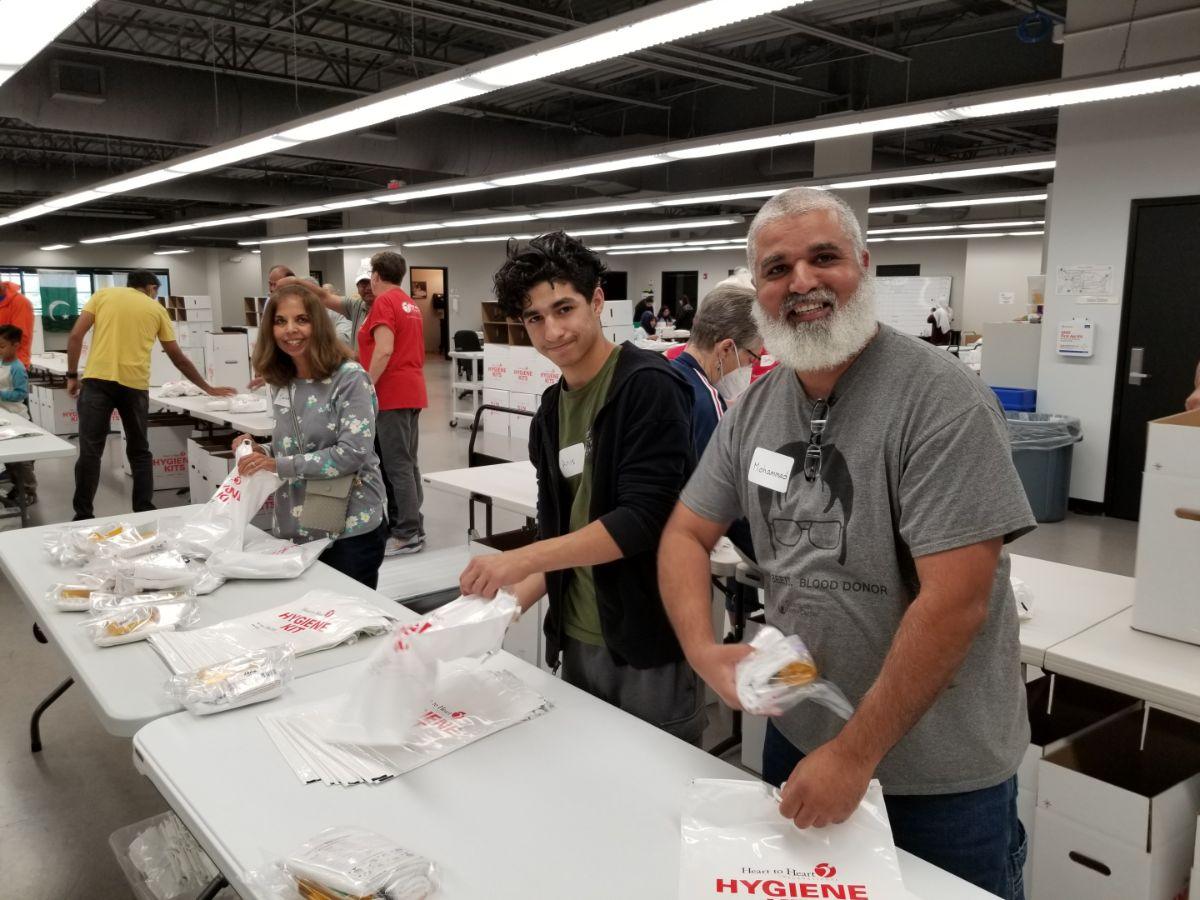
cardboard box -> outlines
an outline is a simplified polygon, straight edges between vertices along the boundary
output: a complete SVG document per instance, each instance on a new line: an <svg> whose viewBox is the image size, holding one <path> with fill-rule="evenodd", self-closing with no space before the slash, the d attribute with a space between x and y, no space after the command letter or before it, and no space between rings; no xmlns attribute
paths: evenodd
<svg viewBox="0 0 1200 900"><path fill-rule="evenodd" d="M527 416L510 415L509 433L511 437L528 441L532 418ZM526 411L531 413L536 412L538 398L535 395L515 392L509 394L509 405L512 409Z"/></svg>
<svg viewBox="0 0 1200 900"><path fill-rule="evenodd" d="M228 386L243 390L251 377L249 362L249 347L246 333L242 331L223 331L221 332L207 332L204 337L203 353L205 378L212 386Z"/></svg>
<svg viewBox="0 0 1200 900"><path fill-rule="evenodd" d="M488 410L481 414L481 423L483 432L505 436L509 436L509 422L510 416L506 413L500 413ZM510 395L508 391L485 388L482 391L482 405L494 405L504 407L510 407Z"/></svg>
<svg viewBox="0 0 1200 900"><path fill-rule="evenodd" d="M150 426L148 430L148 439L153 461L154 486L156 490L189 486L187 444L192 425L185 417L173 414L150 416ZM126 453L127 444L124 430L122 427L122 469L127 476L133 474Z"/></svg>
<svg viewBox="0 0 1200 900"><path fill-rule="evenodd" d="M611 325L632 325L633 309L633 303L629 300L605 300L602 315L602 322L606 328Z"/></svg>
<svg viewBox="0 0 1200 900"><path fill-rule="evenodd" d="M538 386L541 356L534 347L520 346L510 346L509 351L510 360L507 389L512 392L518 392L530 395L538 392Z"/></svg>
<svg viewBox="0 0 1200 900"><path fill-rule="evenodd" d="M483 386L491 389L509 391L509 371L511 363L511 349L508 345L484 343L484 365Z"/></svg>
<svg viewBox="0 0 1200 900"><path fill-rule="evenodd" d="M1064 747L1070 742L1131 710L1137 710L1141 701L1123 694L1063 676L1045 675L1026 683L1027 703L1031 732L1030 742L1018 771L1018 815L1026 831L1028 844L1031 849L1035 838L1039 764L1042 758ZM1025 866L1025 884L1028 892L1033 881L1032 873L1033 855L1030 849Z"/></svg>
<svg viewBox="0 0 1200 900"><path fill-rule="evenodd" d="M549 387L557 383L561 377L561 370L548 358L539 354L536 361L535 370L536 375L534 393L539 396Z"/></svg>
<svg viewBox="0 0 1200 900"><path fill-rule="evenodd" d="M1176 900L1183 895L1192 859L1197 810L1200 806L1200 724L1151 709L1143 747L1139 750L1144 714L1134 709L1047 755L1039 764L1032 900L1083 898L1090 900Z"/></svg>
<svg viewBox="0 0 1200 900"><path fill-rule="evenodd" d="M612 342L618 344L634 339L634 326L630 325L606 325L603 329L604 334L607 339Z"/></svg>
<svg viewBox="0 0 1200 900"><path fill-rule="evenodd" d="M188 310L212 310L212 304L211 297L208 295L184 295L182 298L184 302L184 308Z"/></svg>
<svg viewBox="0 0 1200 900"><path fill-rule="evenodd" d="M1149 422L1147 449L1142 491L1135 572L1135 595L1132 625L1136 629L1200 645L1200 595L1194 590L1181 590L1181 585L1194 585L1200 581L1200 556L1195 551L1200 545L1200 409Z"/></svg>

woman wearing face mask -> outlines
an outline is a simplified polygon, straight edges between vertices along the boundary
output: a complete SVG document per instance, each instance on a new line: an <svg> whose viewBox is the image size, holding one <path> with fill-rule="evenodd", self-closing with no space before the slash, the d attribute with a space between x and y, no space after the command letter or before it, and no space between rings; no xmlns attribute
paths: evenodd
<svg viewBox="0 0 1200 900"><path fill-rule="evenodd" d="M671 361L686 378L693 391L693 440L697 458L701 455L725 411L750 385L752 368L761 355L763 342L751 313L755 297L754 289L747 283L731 279L720 283L706 296L694 319L686 348Z"/></svg>

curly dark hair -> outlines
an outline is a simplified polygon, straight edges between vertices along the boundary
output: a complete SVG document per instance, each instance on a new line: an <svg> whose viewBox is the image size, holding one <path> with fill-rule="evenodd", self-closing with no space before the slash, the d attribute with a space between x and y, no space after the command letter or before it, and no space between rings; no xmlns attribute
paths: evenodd
<svg viewBox="0 0 1200 900"><path fill-rule="evenodd" d="M523 244L513 241L508 242L506 262L494 274L494 294L505 317L519 319L526 304L529 290L542 282L564 281L589 300L607 269L596 253L590 250L579 240L560 230L539 236Z"/></svg>

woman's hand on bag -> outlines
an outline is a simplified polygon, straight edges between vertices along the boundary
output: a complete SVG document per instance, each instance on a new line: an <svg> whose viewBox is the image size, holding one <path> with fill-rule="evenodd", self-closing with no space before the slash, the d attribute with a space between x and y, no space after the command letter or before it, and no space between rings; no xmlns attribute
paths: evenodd
<svg viewBox="0 0 1200 900"><path fill-rule="evenodd" d="M276 460L258 451L241 458L238 462L238 473L246 477L262 471L277 472Z"/></svg>
<svg viewBox="0 0 1200 900"><path fill-rule="evenodd" d="M236 452L238 448L243 442L249 442L254 453L265 453L265 450L253 440L252 436L248 434L239 434L231 441L231 449Z"/></svg>

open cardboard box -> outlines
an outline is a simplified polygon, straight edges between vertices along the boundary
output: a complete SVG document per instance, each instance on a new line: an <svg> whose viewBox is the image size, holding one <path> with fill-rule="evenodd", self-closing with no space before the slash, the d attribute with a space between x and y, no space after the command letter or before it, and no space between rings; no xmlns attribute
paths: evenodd
<svg viewBox="0 0 1200 900"><path fill-rule="evenodd" d="M1044 757L1039 765L1032 900L1061 900L1066 897L1098 900L1178 900L1184 893L1192 858L1200 796L1200 724L1151 709L1142 749L1143 714L1135 709L1105 723Z"/></svg>
<svg viewBox="0 0 1200 900"><path fill-rule="evenodd" d="M1200 409L1150 422L1141 502L1135 575L1135 596L1132 625L1136 629L1200 645L1200 592L1195 587L1200 581L1200 555L1196 551L1200 544Z"/></svg>

